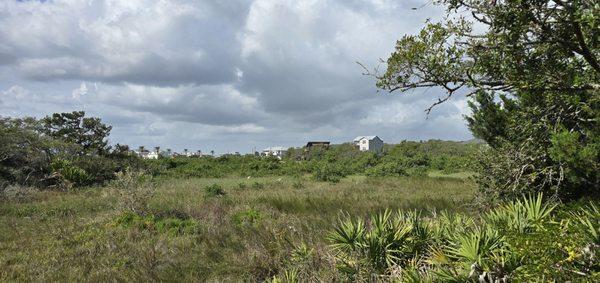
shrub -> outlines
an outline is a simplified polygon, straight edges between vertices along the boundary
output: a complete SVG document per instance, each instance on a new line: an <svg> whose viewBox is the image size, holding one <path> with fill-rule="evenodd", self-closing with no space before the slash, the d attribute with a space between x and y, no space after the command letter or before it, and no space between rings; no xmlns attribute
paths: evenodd
<svg viewBox="0 0 600 283"><path fill-rule="evenodd" d="M65 181L76 186L80 186L85 185L91 183L92 178L85 170L80 168L77 166L73 165L70 161L62 159L57 159L52 162L51 167L54 172L59 174L63 179Z"/></svg>
<svg viewBox="0 0 600 283"><path fill-rule="evenodd" d="M263 217L261 213L257 210L253 208L251 208L246 210L235 213L232 217L233 222L238 225L254 225L258 223L262 218Z"/></svg>
<svg viewBox="0 0 600 283"><path fill-rule="evenodd" d="M328 236L339 270L352 281L449 282L528 282L540 279L562 281L577 278L582 281L594 281L600 278L600 266L598 262L600 225L600 209L593 203L575 213L560 212L564 219L557 218L557 205L542 201L544 197L540 194L523 198L498 207L476 219L465 216L449 214L445 212L434 213L432 217L421 217L419 213L392 213L388 211L372 215L368 221L358 218L343 218Z"/></svg>
<svg viewBox="0 0 600 283"><path fill-rule="evenodd" d="M529 232L535 229L540 229L548 218L556 206L543 202L543 194L539 193L536 197L531 196L502 205L490 211L484 215L484 218L488 224L492 225L498 228L523 233Z"/></svg>
<svg viewBox="0 0 600 283"><path fill-rule="evenodd" d="M426 245L421 244L423 228L412 220L418 220L417 214L409 215L400 212L393 214L387 210L381 213L372 215L368 227L362 219L353 219L343 220L329 236L331 246L335 251L339 269L353 280L361 281L369 278L371 273L386 274L394 265L405 266L414 255L424 253Z"/></svg>
<svg viewBox="0 0 600 283"><path fill-rule="evenodd" d="M387 162L385 163L381 163L377 165L366 170L365 173L368 176L375 176L379 177L384 176L402 176L407 175L406 169L400 164L398 163L391 162Z"/></svg>
<svg viewBox="0 0 600 283"><path fill-rule="evenodd" d="M319 181L323 181L335 183L339 182L342 178L346 176L347 174L343 168L339 164L333 163L323 163L316 169L314 174L314 178Z"/></svg>
<svg viewBox="0 0 600 283"><path fill-rule="evenodd" d="M225 195L226 193L220 185L216 184L212 184L212 185L207 186L204 188L205 196L206 198L215 197L220 197Z"/></svg>
<svg viewBox="0 0 600 283"><path fill-rule="evenodd" d="M141 215L149 214L149 208L148 206L149 202L153 197L155 193L155 187L150 182L149 176L142 172L137 171L125 170L127 171L116 173L116 179L112 181L109 187L112 187L117 193L119 197L119 201L120 209L126 211L136 214Z"/></svg>

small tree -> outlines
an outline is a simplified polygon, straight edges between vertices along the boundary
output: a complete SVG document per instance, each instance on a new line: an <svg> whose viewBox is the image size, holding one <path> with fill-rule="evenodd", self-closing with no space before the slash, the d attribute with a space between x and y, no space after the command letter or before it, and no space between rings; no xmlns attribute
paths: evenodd
<svg viewBox="0 0 600 283"><path fill-rule="evenodd" d="M70 113L55 113L51 116L47 116L41 120L43 126L42 131L48 136L81 146L83 151L79 154L96 154L105 155L110 149L107 139L113 127L102 123L100 118L85 117L85 111L75 111Z"/></svg>

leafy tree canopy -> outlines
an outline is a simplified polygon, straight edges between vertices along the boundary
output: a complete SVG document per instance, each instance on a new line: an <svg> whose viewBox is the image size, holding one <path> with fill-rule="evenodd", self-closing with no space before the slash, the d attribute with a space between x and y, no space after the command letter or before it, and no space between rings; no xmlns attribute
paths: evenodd
<svg viewBox="0 0 600 283"><path fill-rule="evenodd" d="M95 153L98 154L106 154L110 149L107 139L113 127L102 123L100 118L90 117L85 117L85 111L75 111L70 113L55 113L51 116L47 116L41 120L43 127L42 131L46 134L54 138L62 140L66 142L81 145L83 154Z"/></svg>
<svg viewBox="0 0 600 283"><path fill-rule="evenodd" d="M460 93L472 97L470 105L474 113L466 119L474 135L485 140L491 147L481 159L482 187L486 195L501 198L511 198L530 190L551 190L555 197L569 198L599 193L600 151L599 125L600 109L600 3L593 0L442 0L435 2L446 7L447 17L441 22L428 22L418 34L404 36L397 42L395 50L387 61L387 71L382 74L376 74L378 87L391 92L438 86L446 92L427 111Z"/></svg>

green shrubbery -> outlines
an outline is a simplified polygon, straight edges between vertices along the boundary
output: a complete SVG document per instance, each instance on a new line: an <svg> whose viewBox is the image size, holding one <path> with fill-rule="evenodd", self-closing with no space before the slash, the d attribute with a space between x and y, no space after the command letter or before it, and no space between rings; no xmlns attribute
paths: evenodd
<svg viewBox="0 0 600 283"><path fill-rule="evenodd" d="M95 184L101 184L114 178L116 173L129 167L139 169L141 164L138 158L130 154L126 146L117 145L113 147L107 145L107 140L111 127L101 123L100 119L84 117L85 113L80 112L58 113L40 120L32 118L15 119L11 118L0 118L0 188L13 184L43 188L68 188L72 186L83 186Z"/></svg>
<svg viewBox="0 0 600 283"><path fill-rule="evenodd" d="M143 216L132 212L126 212L115 219L115 224L126 228L135 227L142 230L153 231L163 233L167 233L174 236L177 235L192 234L196 233L199 228L199 223L193 219L184 219L172 217L158 217L154 215L147 215Z"/></svg>
<svg viewBox="0 0 600 283"><path fill-rule="evenodd" d="M348 175L357 174L366 174L372 176L388 176L421 175L430 170L441 170L447 173L467 171L472 168L472 157L480 146L476 144L431 140L426 142L413 142L405 141L399 144L386 146L386 150L381 154L376 154L372 152L361 152L350 144L333 145L329 150L318 149L308 153L298 150L290 150L290 155L280 160L273 157L257 157L252 155L240 156L225 156L216 158L209 156L198 158L174 158L145 161L148 170L156 176L171 177L201 177L218 178L228 176L240 177L283 176L300 176L306 174L312 174L316 180L335 182Z"/></svg>
<svg viewBox="0 0 600 283"><path fill-rule="evenodd" d="M204 189L204 194L206 198L215 197L220 197L225 195L226 194L222 187L220 185L216 184L211 184L213 185L206 186Z"/></svg>
<svg viewBox="0 0 600 283"><path fill-rule="evenodd" d="M569 214L570 209L543 202L541 194L536 197L529 197L500 206L476 218L442 212L426 217L416 212L398 212L394 214L389 211L372 215L368 223L358 217L343 219L328 237L335 252L339 270L351 280L365 281L378 280L399 280L403 282L491 282L553 280L562 281L575 278L592 281L600 279L600 248L598 235L600 227L599 209L593 204ZM555 212L557 208L562 209L559 214Z"/></svg>
<svg viewBox="0 0 600 283"><path fill-rule="evenodd" d="M335 163L328 163L326 162L317 167L314 173L315 180L322 181L332 182L334 183L338 182L344 177L348 175L348 173L343 166Z"/></svg>

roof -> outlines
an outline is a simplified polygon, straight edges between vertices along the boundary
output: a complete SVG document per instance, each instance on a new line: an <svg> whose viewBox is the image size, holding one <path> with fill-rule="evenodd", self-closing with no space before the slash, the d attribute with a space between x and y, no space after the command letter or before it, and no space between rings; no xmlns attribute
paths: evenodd
<svg viewBox="0 0 600 283"><path fill-rule="evenodd" d="M328 145L331 143L328 141L309 141L306 146L309 147L315 145Z"/></svg>
<svg viewBox="0 0 600 283"><path fill-rule="evenodd" d="M357 137L352 141L357 142L363 139L372 140L376 139L374 138L378 138L381 139L377 136L359 136Z"/></svg>

